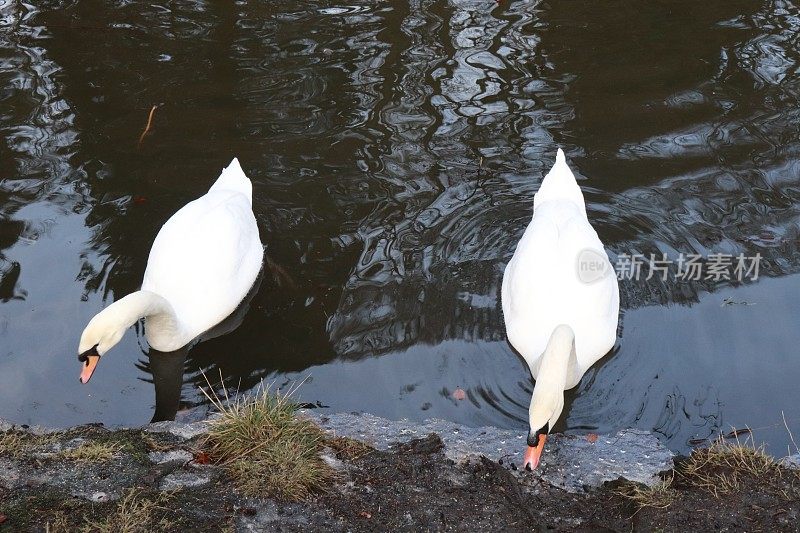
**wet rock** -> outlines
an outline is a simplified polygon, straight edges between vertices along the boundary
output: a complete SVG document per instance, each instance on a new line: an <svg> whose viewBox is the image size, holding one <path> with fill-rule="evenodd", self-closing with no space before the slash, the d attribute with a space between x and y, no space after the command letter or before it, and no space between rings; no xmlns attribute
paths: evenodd
<svg viewBox="0 0 800 533"><path fill-rule="evenodd" d="M0 487L8 489L15 489L25 484L18 464L14 461L0 458Z"/></svg>
<svg viewBox="0 0 800 533"><path fill-rule="evenodd" d="M81 464L62 460L51 461L38 467L25 469L24 477L27 484L35 483L47 486L64 492L76 497L97 501L95 498L106 498L102 501L110 501L118 499L126 488L138 485L138 480L147 472L143 467L126 456L122 456L110 462L88 463Z"/></svg>
<svg viewBox="0 0 800 533"><path fill-rule="evenodd" d="M596 487L606 482L615 480L619 478L650 485L660 480L658 474L673 468L673 454L666 448L650 433L642 430L626 429L609 436L601 436L593 444L583 436L555 435L553 439L548 439L548 445L553 441L553 446L550 453L543 456L541 477L552 484L573 492L582 490L583 486Z"/></svg>
<svg viewBox="0 0 800 533"><path fill-rule="evenodd" d="M91 495L89 499L93 502L97 503L101 503L106 502L111 500L111 498L108 493L102 492L96 492Z"/></svg>
<svg viewBox="0 0 800 533"><path fill-rule="evenodd" d="M115 454L111 460L83 461L64 458L61 454L80 447L90 442L91 438L81 437L56 436L37 442L29 442L30 449L25 449L25 457L21 460L4 457L0 459L0 487L11 489L20 489L40 486L44 490L52 489L77 497L97 501L98 494L105 494L103 502L116 499L125 488L135 486L138 480L146 471L144 466L128 454ZM53 433L49 429L45 433Z"/></svg>
<svg viewBox="0 0 800 533"><path fill-rule="evenodd" d="M32 426L25 424L15 424L5 419L0 418L0 432L5 432L13 429L22 430L37 435L44 435L61 431L56 428L52 428L36 425Z"/></svg>
<svg viewBox="0 0 800 533"><path fill-rule="evenodd" d="M210 476L206 474L202 474L189 472L173 472L162 479L158 489L164 491L201 486L210 483Z"/></svg>
<svg viewBox="0 0 800 533"><path fill-rule="evenodd" d="M427 437L419 439L413 439L407 442L398 444L397 449L398 453L411 454L429 454L437 452L445 448L444 444L439 436L431 432Z"/></svg>
<svg viewBox="0 0 800 533"><path fill-rule="evenodd" d="M15 427L19 429L21 428L28 432L32 434L41 436L60 432L61 430L56 428L52 428L38 425L28 426L26 425L20 426L19 425Z"/></svg>
<svg viewBox="0 0 800 533"><path fill-rule="evenodd" d="M331 448L325 447L320 455L320 456L328 465L335 470L340 471L345 471L347 467L344 462L343 462L337 458L334 451Z"/></svg>
<svg viewBox="0 0 800 533"><path fill-rule="evenodd" d="M148 458L154 463L163 465L168 464L185 464L191 461L193 457L191 453L185 450L172 450L165 452L152 452L148 454Z"/></svg>
<svg viewBox="0 0 800 533"><path fill-rule="evenodd" d="M271 500L264 501L251 501L252 505L245 505L238 510L236 520L236 532L296 531L323 531L334 532L351 530L332 517L329 512L316 508L312 513L304 504L279 503Z"/></svg>
<svg viewBox="0 0 800 533"><path fill-rule="evenodd" d="M76 449L88 442L87 439L80 437L75 437L64 442L58 441L50 442L31 452L32 456L39 459L45 459L57 457L59 454Z"/></svg>
<svg viewBox="0 0 800 533"><path fill-rule="evenodd" d="M791 468L800 469L800 453L795 454L783 458L780 462L786 467Z"/></svg>
<svg viewBox="0 0 800 533"><path fill-rule="evenodd" d="M201 421L186 423L178 422L164 421L160 422L152 423L145 427L145 431L155 433L169 433L182 439L187 440L208 433L208 421Z"/></svg>
<svg viewBox="0 0 800 533"><path fill-rule="evenodd" d="M650 433L638 430L623 430L611 436L600 436L594 443L582 436L564 435L550 435L539 470L532 473L519 471L517 475L536 477L572 492L581 492L586 487L596 487L607 481L623 478L647 484L656 483L659 479L658 474L673 467L672 453ZM483 456L495 461L502 459L507 466L520 465L526 444L524 432L490 427L472 428L435 418L419 423L406 420L392 421L368 414L346 413L321 415L312 411L303 412L324 428L338 435L361 440L380 450L403 449L403 444L416 439L422 443L430 433L438 434L444 444L444 455L456 462L468 461Z"/></svg>

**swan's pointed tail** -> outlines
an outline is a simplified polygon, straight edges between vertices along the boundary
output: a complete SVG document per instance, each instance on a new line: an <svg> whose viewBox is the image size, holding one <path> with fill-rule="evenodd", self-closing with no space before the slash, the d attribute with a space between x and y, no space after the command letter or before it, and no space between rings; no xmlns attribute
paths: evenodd
<svg viewBox="0 0 800 533"><path fill-rule="evenodd" d="M554 167L561 165L566 166L566 160L565 155L561 147L558 147Z"/></svg>
<svg viewBox="0 0 800 533"><path fill-rule="evenodd" d="M225 190L232 190L240 192L244 194L250 199L252 199L252 184L250 180L244 172L238 160L235 156L229 165L223 169L219 177L210 189L210 191Z"/></svg>
<svg viewBox="0 0 800 533"><path fill-rule="evenodd" d="M556 200L567 200L579 205L585 212L585 202L582 193L573 173L567 163L563 150L559 147L556 154L555 162L543 180L540 188L535 197L534 204L534 209L540 204L547 201Z"/></svg>

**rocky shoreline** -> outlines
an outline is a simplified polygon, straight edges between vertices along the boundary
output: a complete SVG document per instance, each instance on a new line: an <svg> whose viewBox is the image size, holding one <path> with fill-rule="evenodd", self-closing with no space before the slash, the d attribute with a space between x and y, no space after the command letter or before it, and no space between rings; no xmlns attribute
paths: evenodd
<svg viewBox="0 0 800 533"><path fill-rule="evenodd" d="M612 435L584 436L554 434L549 438L539 469L524 474L571 492L577 492L601 486L605 482L620 479L651 485L659 481L659 474L673 468L673 454L651 434L642 430L626 429ZM522 455L526 445L524 432L488 427L473 428L438 419L429 419L422 423L405 420L393 421L365 413L342 413L330 415L319 415L312 411L307 413L324 429L334 434L362 441L379 450L392 451L400 443L436 434L443 440L445 457L457 463L480 460L481 456L513 469L522 463Z"/></svg>
<svg viewBox="0 0 800 533"><path fill-rule="evenodd" d="M334 487L306 502L286 502L240 497L221 469L204 457L200 443L208 428L208 420L153 423L142 428L110 429L93 424L64 430L18 427L0 419L0 529L4 531L102 531L114 529L109 521L125 509L141 516L141 530L210 531L268 531L281 530L368 531L388 528L404 530L494 529L526 530L550 527L561 530L646 530L654 524L669 527L671 513L645 522L647 515L613 487L625 484L658 489L674 472L674 455L649 433L627 429L612 435L593 436L553 435L537 472L518 471L525 438L517 432L488 427L471 428L436 419L423 422L393 421L362 413L321 414L309 409L300 414L312 419L331 436L351 438L367 445L359 454L326 447L323 458L340 473ZM800 494L800 484L790 477L784 490L789 502L775 496L780 511L757 529L798 530L800 504L791 499ZM710 513L727 505L710 498L698 500L700 493L688 493L687 508L707 505ZM759 511L743 507L739 512L760 517ZM754 525L742 522L742 530Z"/></svg>

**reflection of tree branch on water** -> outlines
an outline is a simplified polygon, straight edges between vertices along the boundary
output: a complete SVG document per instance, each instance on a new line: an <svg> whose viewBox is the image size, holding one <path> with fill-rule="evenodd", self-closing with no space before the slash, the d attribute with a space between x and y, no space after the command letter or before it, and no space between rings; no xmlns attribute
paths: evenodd
<svg viewBox="0 0 800 533"><path fill-rule="evenodd" d="M274 369L300 368L338 356L359 357L447 339L503 339L497 292L502 269L530 215L532 198L556 144L564 145L588 179L582 182L593 221L613 253L679 251L762 251L767 276L796 271L794 241L798 211L786 168L764 164L754 173L741 168L754 157L765 158L793 114L767 120L769 103L795 87L791 74L796 57L779 35L786 27L724 29L735 8L696 8L695 29L714 28L703 43L675 42L676 31L665 46L645 27L628 28L624 10L599 23L596 6L535 5L519 2L491 11L473 0L421 1L377 11L367 8L341 18L353 24L347 29L324 25L313 39L284 40L279 25L291 38L303 24L319 26L316 9L269 12L246 6L235 9L213 6L202 12L146 13L155 22L144 26L140 12L89 0L48 15L70 102L82 110L85 187L95 198L86 222L95 233L81 278L87 290L117 295L136 289L153 236L162 220L205 186L182 175L202 175L232 150L249 154L254 162L260 224L274 234L276 254L298 283L284 287L285 301L263 297L259 322L247 334L282 336L279 355L243 362L236 372L250 383ZM622 285L627 307L669 302L690 303L719 285L651 282ZM144 35L135 45L114 31L101 49L70 26L80 19L105 21L110 13ZM143 114L154 101L171 101L170 110L158 111L159 126L139 152L133 149ZM736 103L734 76L743 74L776 81L748 89L743 107L724 107L719 92ZM163 65L153 58L172 53L180 40L192 40L194 53ZM777 43L789 59L770 68L759 42ZM191 357L207 363L229 364L209 347L199 347ZM674 49L690 59L692 68L676 78ZM129 111L136 120L110 118L111 107ZM619 39L601 39L610 28L619 30ZM129 200L137 193L150 199L139 206ZM215 110L213 122L206 113L190 113L195 108ZM279 51L289 45L302 52L289 56ZM170 86L177 79L198 93ZM137 92L142 76L153 85ZM652 69L652 78L639 79L643 70ZM337 310L325 321L333 302ZM176 153L180 169L169 159Z"/></svg>
<svg viewBox="0 0 800 533"><path fill-rule="evenodd" d="M27 293L25 290L17 288L19 277L21 273L21 267L19 262L11 262L7 268L3 268L5 260L0 254L0 302L6 303L12 300L25 300Z"/></svg>
<svg viewBox="0 0 800 533"><path fill-rule="evenodd" d="M433 15L425 2L400 25L413 43L401 57L400 79L376 116L385 119L375 127L391 133L392 144L370 168L389 169L374 176L399 192L362 220L358 232L364 247L327 329L338 354L355 358L453 338L495 338L504 335L496 295L501 271L529 217L533 194L556 144L578 144L585 153L573 161L589 178L582 183L590 214L613 258L618 254L700 253L761 254L763 276L779 276L800 271L800 209L792 180L785 179L791 160L753 166L754 160L774 161L773 151L796 118L795 113L770 114L770 103L799 82L791 74L799 54L787 49L784 17L771 31L756 22L738 32L728 31L725 22L742 14L733 5L723 9L701 8L690 23L709 36L700 43L681 41L682 31L671 33L668 45L645 28L630 28L626 17L597 17L601 6L555 4L537 13L537 31L531 34L529 6L516 2L498 19L467 1L456 1L445 19ZM623 303L628 308L671 303L691 305L705 292L731 286L736 281L683 281L671 278L622 282ZM730 53L721 60L720 51L740 50L763 55L760 40L775 44L793 60L771 64L746 61ZM755 84L752 91L738 96L737 72L763 81L766 67L777 84ZM477 144L492 178L462 169ZM625 90L613 90L623 76L651 69L653 73ZM531 125L510 133L506 124L522 117ZM721 108L722 93L747 105ZM441 30L424 34L404 29L426 24ZM402 122L385 121L386 116L414 117L412 129ZM451 53L446 67L437 61L436 49ZM691 70L675 62L674 57L691 57ZM773 17L768 5L753 20ZM604 39L611 27L624 38ZM624 37L629 34L641 44L631 47ZM693 108L692 94L703 99ZM713 131L729 132L719 140ZM418 95L429 95L422 106ZM676 79L676 69L687 72ZM758 130L746 127L757 121Z"/></svg>

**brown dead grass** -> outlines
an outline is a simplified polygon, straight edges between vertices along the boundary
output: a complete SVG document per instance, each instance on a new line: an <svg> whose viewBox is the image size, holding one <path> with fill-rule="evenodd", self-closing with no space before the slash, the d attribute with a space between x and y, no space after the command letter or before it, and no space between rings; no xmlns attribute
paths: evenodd
<svg viewBox="0 0 800 533"><path fill-rule="evenodd" d="M59 455L64 459L77 462L104 462L112 459L124 449L121 444L110 442L87 442L75 448L61 452Z"/></svg>
<svg viewBox="0 0 800 533"><path fill-rule="evenodd" d="M63 512L57 512L45 522L45 533L70 533L72 529L66 516Z"/></svg>
<svg viewBox="0 0 800 533"><path fill-rule="evenodd" d="M651 486L632 482L625 482L615 490L616 493L629 500L639 509L648 507L659 509L665 509L671 505L677 498L677 492L672 486L674 476L661 480L657 483Z"/></svg>
<svg viewBox="0 0 800 533"><path fill-rule="evenodd" d="M356 460L374 451L374 448L358 440L346 437L340 437L331 437L326 440L326 445L332 449L342 458L349 460Z"/></svg>
<svg viewBox="0 0 800 533"><path fill-rule="evenodd" d="M75 448L68 450L54 453L49 447L63 439L63 435L55 433L41 435L25 432L12 431L0 433L0 456L18 460L25 459L38 452L53 453L54 457L77 462L93 462L110 460L123 449L122 445L112 442L104 441L100 442L90 441L81 444Z"/></svg>
<svg viewBox="0 0 800 533"><path fill-rule="evenodd" d="M142 442L146 445L147 450L151 451L162 452L169 451L175 449L176 445L168 443L161 442L150 434L145 432L144 431L141 435Z"/></svg>
<svg viewBox="0 0 800 533"><path fill-rule="evenodd" d="M253 395L233 400L229 399L225 390L224 400L212 392L206 394L222 415L210 423L209 432L202 446L214 462L224 467L243 494L256 497L274 497L287 500L301 500L316 492L324 491L336 477L335 471L320 457L326 442L324 432L311 421L295 416L296 406L289 398L290 394L272 393L263 385Z"/></svg>
<svg viewBox="0 0 800 533"><path fill-rule="evenodd" d="M35 452L55 442L58 438L58 434L51 434L37 435L32 433L10 430L0 434L0 457L6 457L14 459L23 459Z"/></svg>
<svg viewBox="0 0 800 533"><path fill-rule="evenodd" d="M94 521L88 519L81 530L84 533L147 533L174 529L177 525L172 519L173 512L167 504L171 494L160 494L154 497L148 497L140 489L130 489L121 497L116 506L109 514L102 519Z"/></svg>
<svg viewBox="0 0 800 533"><path fill-rule="evenodd" d="M776 459L766 453L762 446L756 446L751 439L745 441L727 442L723 439L719 439L706 448L694 450L688 459L680 465L677 471L684 483L708 491L716 497L742 491L747 485L755 480L766 489L772 484L785 481L791 486L800 480L798 472L787 469L780 465Z"/></svg>

